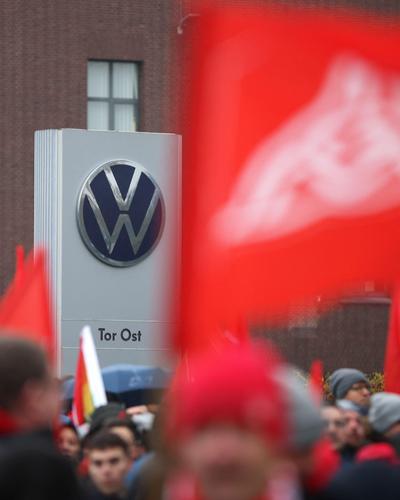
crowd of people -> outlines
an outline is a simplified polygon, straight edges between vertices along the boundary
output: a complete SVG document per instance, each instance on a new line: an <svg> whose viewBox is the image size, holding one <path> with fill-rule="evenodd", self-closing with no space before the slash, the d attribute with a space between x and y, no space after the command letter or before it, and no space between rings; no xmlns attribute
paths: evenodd
<svg viewBox="0 0 400 500"><path fill-rule="evenodd" d="M359 369L339 368L328 378L333 401L320 400L294 368L289 365L268 345L248 343L228 346L193 357L189 369L178 370L161 404L132 408L113 402L95 409L84 433L73 425L70 414L62 413L59 381L55 379L45 355L40 347L28 341L5 336L0 338L0 489L2 498L9 500L122 500L299 500L394 499L400 497L400 395L382 392L371 395L368 378Z"/></svg>

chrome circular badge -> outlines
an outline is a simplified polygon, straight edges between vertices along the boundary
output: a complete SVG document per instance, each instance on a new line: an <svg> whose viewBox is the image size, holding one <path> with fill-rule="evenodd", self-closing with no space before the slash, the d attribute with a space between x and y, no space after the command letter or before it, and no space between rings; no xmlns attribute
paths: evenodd
<svg viewBox="0 0 400 500"><path fill-rule="evenodd" d="M141 165L124 160L119 160L106 163L96 168L86 179L79 194L77 206L77 217L79 230L82 238L87 247L93 255L103 262L111 266L122 267L132 266L147 256L156 246L161 236L163 228L165 211L162 195L159 187L151 175Z"/></svg>

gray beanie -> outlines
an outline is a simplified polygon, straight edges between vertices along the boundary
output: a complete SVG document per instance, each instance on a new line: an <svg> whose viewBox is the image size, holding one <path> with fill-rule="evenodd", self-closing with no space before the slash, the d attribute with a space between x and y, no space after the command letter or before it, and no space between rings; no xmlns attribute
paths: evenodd
<svg viewBox="0 0 400 500"><path fill-rule="evenodd" d="M369 384L369 382L365 375L360 371L355 369L347 368L343 368L337 370L333 372L329 379L329 383L330 389L335 399L340 399L344 398L350 388L354 384L358 382L364 382Z"/></svg>
<svg viewBox="0 0 400 500"><path fill-rule="evenodd" d="M368 416L371 425L373 429L381 433L385 433L393 425L400 421L400 395L392 393L383 392L372 395L371 404Z"/></svg>
<svg viewBox="0 0 400 500"><path fill-rule="evenodd" d="M283 388L287 398L289 415L288 421L289 427L288 443L290 448L296 450L305 450L311 447L321 436L324 426L319 409L313 399L307 386L303 383L298 374L290 367L287 367L282 370L277 377Z"/></svg>

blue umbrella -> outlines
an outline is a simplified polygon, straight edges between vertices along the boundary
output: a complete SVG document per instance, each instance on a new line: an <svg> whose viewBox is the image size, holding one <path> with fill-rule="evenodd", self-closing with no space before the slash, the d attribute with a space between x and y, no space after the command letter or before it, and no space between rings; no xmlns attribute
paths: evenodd
<svg viewBox="0 0 400 500"><path fill-rule="evenodd" d="M102 369L102 374L107 397L109 401L118 401L125 404L127 407L132 406L159 402L161 398L163 390L167 387L170 379L170 374L166 371L157 367L141 365L119 364L115 364ZM64 396L66 400L72 399L74 388L74 381L71 379L65 382L63 386Z"/></svg>
<svg viewBox="0 0 400 500"><path fill-rule="evenodd" d="M132 406L159 402L162 396L163 391L167 386L169 382L170 376L166 371L160 368L151 366L123 364L117 364L106 367L102 371L105 389L109 400L118 401L125 404L127 407Z"/></svg>

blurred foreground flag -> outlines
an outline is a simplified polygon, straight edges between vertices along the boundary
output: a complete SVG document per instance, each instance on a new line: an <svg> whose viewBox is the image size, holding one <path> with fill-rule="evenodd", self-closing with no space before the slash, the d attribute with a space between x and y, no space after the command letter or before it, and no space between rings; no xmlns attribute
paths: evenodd
<svg viewBox="0 0 400 500"><path fill-rule="evenodd" d="M17 267L15 277L0 302L0 330L23 337L41 344L47 352L50 358L54 359L56 338L53 320L53 313L49 290L48 277L46 268L44 251L40 249L35 249L35 255L31 254L25 263L23 259L23 251L18 247L17 252Z"/></svg>
<svg viewBox="0 0 400 500"><path fill-rule="evenodd" d="M354 12L242 7L207 10L192 22L193 30L189 93L187 100L186 130L184 156L182 325L178 345L191 349L205 342L210 325L231 323L239 316L250 322L285 314L292 303L308 301L320 294L333 298L368 279L389 283L400 273L400 29L384 20Z"/></svg>
<svg viewBox="0 0 400 500"><path fill-rule="evenodd" d="M85 326L81 332L80 341L80 348L78 356L73 397L72 416L74 423L78 427L86 422L95 409L100 406L107 404L107 400L103 380L91 331L89 327Z"/></svg>

